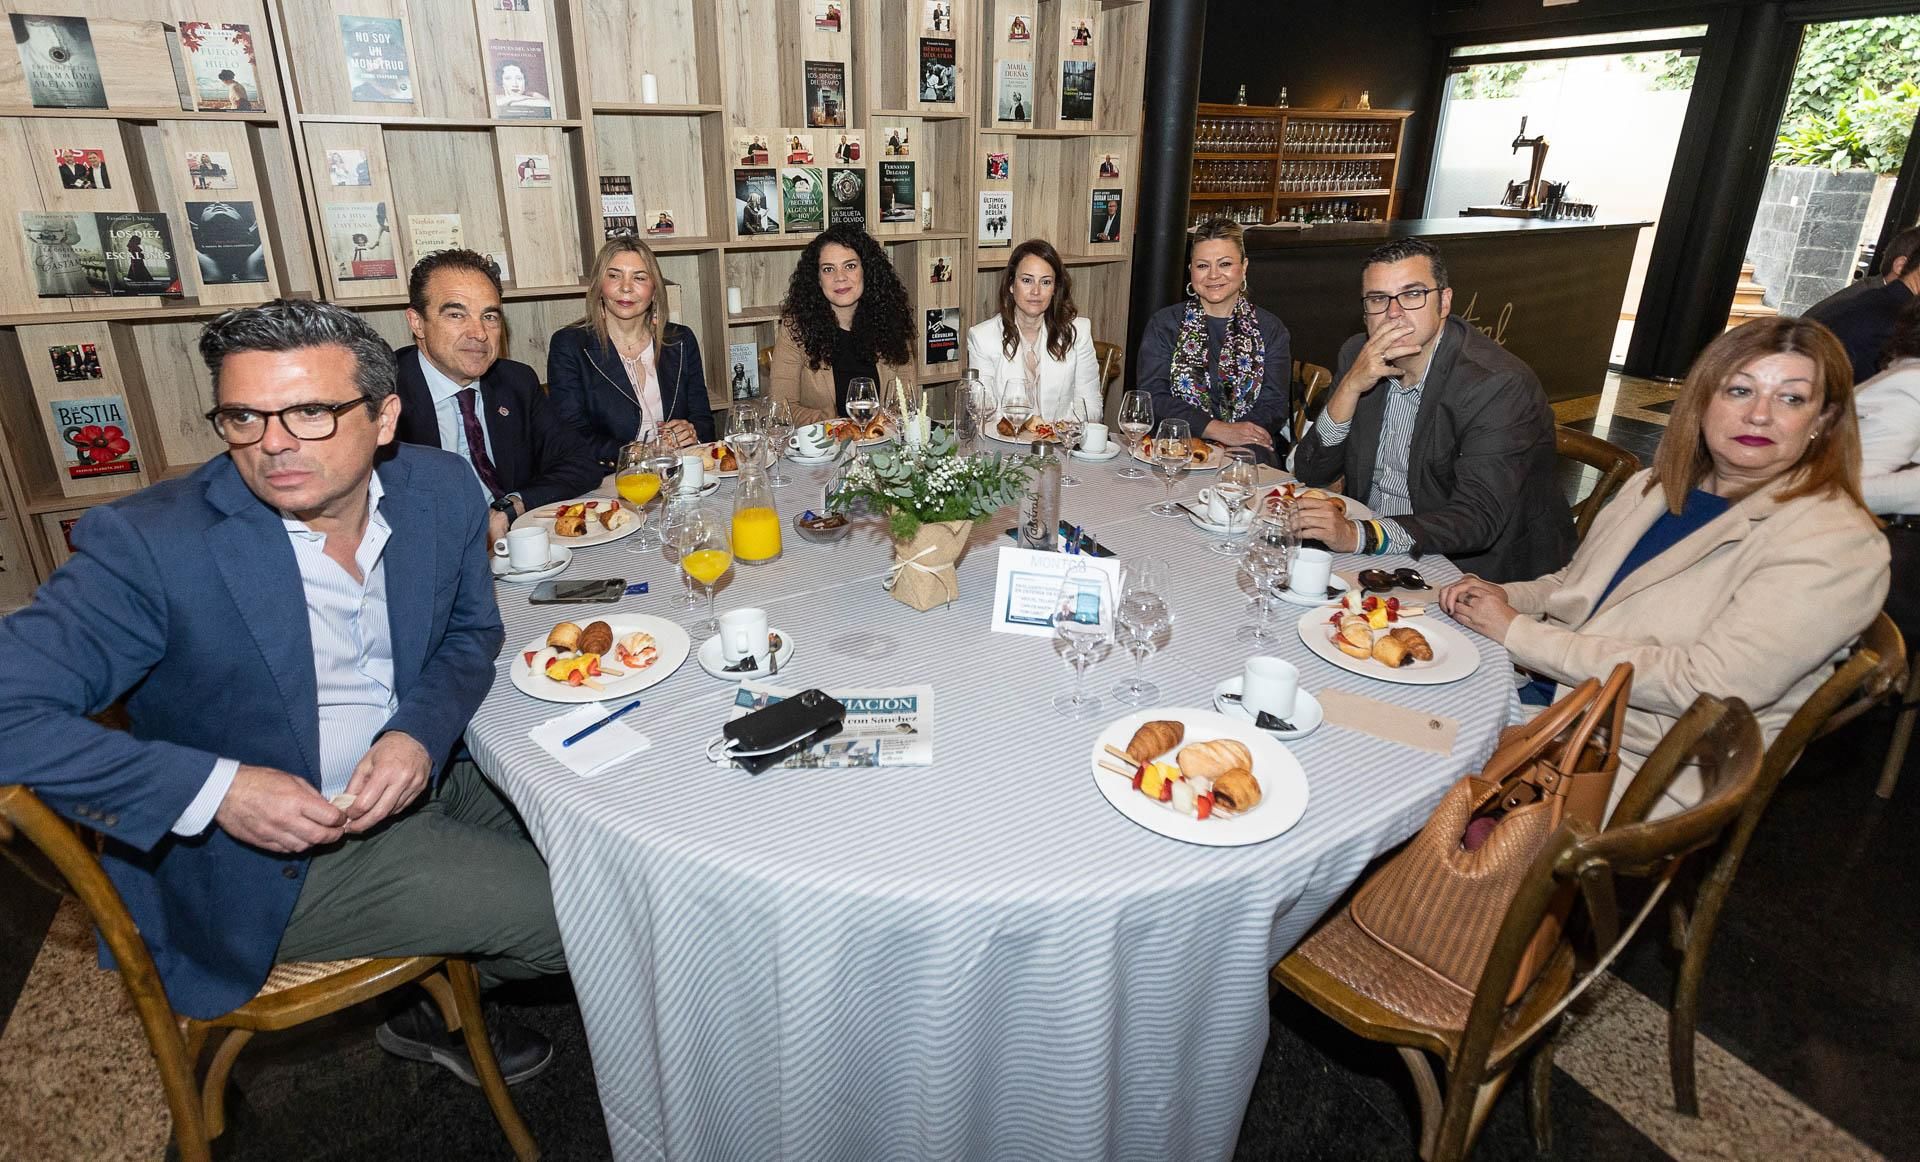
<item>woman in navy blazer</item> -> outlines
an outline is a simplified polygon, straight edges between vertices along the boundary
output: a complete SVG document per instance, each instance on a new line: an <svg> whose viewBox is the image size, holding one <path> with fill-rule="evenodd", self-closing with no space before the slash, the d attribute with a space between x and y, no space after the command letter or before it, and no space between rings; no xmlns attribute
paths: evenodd
<svg viewBox="0 0 1920 1162"><path fill-rule="evenodd" d="M549 344L547 379L550 398L562 420L588 441L596 458L609 469L615 466L620 448L635 439L644 424L657 424L662 436L681 448L714 439L714 427L697 340L687 327L669 322L665 281L651 249L637 237L623 234L607 241L598 252L586 294L586 317L554 333Z"/></svg>

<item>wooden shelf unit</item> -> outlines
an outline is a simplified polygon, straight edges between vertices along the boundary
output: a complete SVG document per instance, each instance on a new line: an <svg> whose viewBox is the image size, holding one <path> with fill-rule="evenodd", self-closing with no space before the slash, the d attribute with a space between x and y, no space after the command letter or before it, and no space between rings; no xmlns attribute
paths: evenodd
<svg viewBox="0 0 1920 1162"><path fill-rule="evenodd" d="M1121 342L1127 328L1149 0L950 0L948 28L927 30L926 0L839 0L840 30L816 28L814 4L797 0L524 0L382 0L178 0L170 11L192 19L249 25L263 109L243 112L182 112L166 45L173 26L115 15L107 0L54 0L55 9L89 20L109 108L35 108L15 58L0 59L0 162L19 175L0 238L0 613L12 607L69 554L64 530L90 506L187 472L224 449L203 419L213 392L194 345L206 319L231 306L283 297L320 298L354 307L395 347L409 344L405 278L430 215L458 215L462 244L505 259L506 355L544 371L549 336L579 317L591 257L602 241L600 177L629 176L639 217L670 210L676 232L648 238L667 278L670 310L698 335L714 407L729 407L729 343L770 347L795 258L812 234L740 235L734 194L735 132L812 132L818 167L864 170L868 229L884 246L909 292L921 356L928 310L958 309L961 330L992 313L1009 244L1038 235L1054 242L1072 268L1076 300L1100 339ZM38 298L19 212L167 211L184 294L177 298ZM138 473L64 482L62 448L43 416L52 398L120 397L140 456ZM266 282L201 286L184 204L217 198L253 201L270 273ZM390 101L354 84L342 45L341 17L399 20L411 84ZM543 45L547 116L505 117L495 105L493 40ZM862 158L848 167L832 161L838 128L808 128L807 62L840 63L846 126L862 134ZM97 147L106 153L111 189L63 190L48 150ZM329 223L359 218L386 228L367 250L392 257L390 277L329 247ZM913 162L916 195L910 220L881 222L880 164ZM202 195L177 157L193 151L229 154L236 185ZM953 41L951 100L921 91L922 39ZM93 343L103 377L59 383L49 348ZM1000 116L996 82L1003 62L1027 68L1023 122ZM1004 243L981 247L980 193L1014 195ZM1065 63L1091 63L1096 83L1088 117L1066 107ZM1093 241L1095 191L1119 193L1114 240ZM953 381L965 367L964 340L957 360L919 367L926 383ZM883 158L881 132L907 130L909 156ZM520 158L547 157L546 183L522 185ZM987 178L992 154L1005 154L1008 176ZM932 228L922 225L920 193L932 193ZM727 313L727 288L742 290L743 311ZM1009 37L1015 15L1028 21L1026 40Z"/></svg>
<svg viewBox="0 0 1920 1162"><path fill-rule="evenodd" d="M1396 187L1404 148L1404 127L1411 110L1332 110L1202 103L1196 113L1194 170L1190 193L1193 221L1217 214L1272 223L1302 203L1346 203L1356 211L1391 220L1397 209ZM1254 147L1246 150L1217 148L1237 141ZM1374 179L1361 185L1350 184L1349 178ZM1236 188L1220 189L1221 183L1235 183ZM1337 185L1318 189L1329 180Z"/></svg>

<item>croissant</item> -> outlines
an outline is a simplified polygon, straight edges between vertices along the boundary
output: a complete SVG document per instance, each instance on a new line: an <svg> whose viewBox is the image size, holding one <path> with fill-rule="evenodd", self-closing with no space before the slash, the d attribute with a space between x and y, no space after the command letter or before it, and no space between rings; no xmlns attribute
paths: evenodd
<svg viewBox="0 0 1920 1162"><path fill-rule="evenodd" d="M1136 763L1147 763L1171 751L1181 743L1184 735L1184 726L1177 721L1155 720L1143 724L1135 733L1126 748L1126 752Z"/></svg>
<svg viewBox="0 0 1920 1162"><path fill-rule="evenodd" d="M1250 771L1244 767L1238 767L1223 772L1213 779L1212 792L1217 805L1230 811L1243 812L1250 810L1260 802L1262 796L1259 784Z"/></svg>
<svg viewBox="0 0 1920 1162"><path fill-rule="evenodd" d="M611 652L613 641L613 631L606 621L593 621L579 634L578 645L579 652L601 655Z"/></svg>
<svg viewBox="0 0 1920 1162"><path fill-rule="evenodd" d="M1016 437L1018 430L1008 417L1003 416L996 425L996 429L1001 436L1008 438Z"/></svg>
<svg viewBox="0 0 1920 1162"><path fill-rule="evenodd" d="M570 651L577 650L582 632L579 626L570 622L562 622L553 627L547 640L547 645L556 649Z"/></svg>
<svg viewBox="0 0 1920 1162"><path fill-rule="evenodd" d="M1250 768L1252 761L1251 752L1245 744L1233 739L1219 739L1212 741L1188 744L1180 749L1177 760L1181 773L1190 777L1212 778L1236 768Z"/></svg>
<svg viewBox="0 0 1920 1162"><path fill-rule="evenodd" d="M568 537L577 537L585 535L586 531L584 517L580 513L572 512L563 512L555 517L554 532L557 536Z"/></svg>
<svg viewBox="0 0 1920 1162"><path fill-rule="evenodd" d="M1390 667L1399 667L1412 660L1407 646L1398 638L1389 633L1382 635L1373 642L1371 649L1372 658Z"/></svg>
<svg viewBox="0 0 1920 1162"><path fill-rule="evenodd" d="M1420 661L1432 661L1434 656L1430 643L1418 630L1408 627L1399 627L1389 631L1389 635L1402 643L1414 659ZM1402 610L1403 617L1406 611Z"/></svg>

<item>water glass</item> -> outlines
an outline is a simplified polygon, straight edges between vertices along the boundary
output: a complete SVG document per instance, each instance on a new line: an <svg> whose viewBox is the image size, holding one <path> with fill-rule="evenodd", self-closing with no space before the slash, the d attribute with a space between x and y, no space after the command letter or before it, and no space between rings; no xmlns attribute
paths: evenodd
<svg viewBox="0 0 1920 1162"><path fill-rule="evenodd" d="M1169 419L1160 423L1151 442L1151 460L1165 483L1165 495L1163 501L1150 507L1149 511L1162 516L1179 516L1182 512L1173 500L1173 486L1186 472L1191 462L1190 428L1185 420Z"/></svg>
<svg viewBox="0 0 1920 1162"><path fill-rule="evenodd" d="M1259 606L1259 620L1254 626L1242 626L1237 636L1240 640L1267 644L1282 636L1271 624L1272 611L1278 603L1277 592L1287 583L1293 550L1297 544L1297 536L1289 519L1273 516L1259 516L1253 523L1242 558L1242 566L1264 599Z"/></svg>
<svg viewBox="0 0 1920 1162"><path fill-rule="evenodd" d="M1125 437L1128 453L1140 451L1145 455L1142 441L1153 427L1153 410L1151 393L1141 390L1129 390L1122 395L1116 423ZM1130 463L1117 474L1122 479L1138 480L1148 478L1149 472L1135 464Z"/></svg>
<svg viewBox="0 0 1920 1162"><path fill-rule="evenodd" d="M1079 398L1070 399L1066 412L1052 421L1062 448L1069 454L1062 464L1070 464L1072 451L1077 448L1080 435L1090 418L1090 409L1086 400ZM1062 487L1077 487L1081 482L1069 473L1062 477Z"/></svg>
<svg viewBox="0 0 1920 1162"><path fill-rule="evenodd" d="M1238 522L1239 514L1246 503L1255 493L1258 468L1254 455L1249 449L1233 448L1226 452L1227 460L1212 487L1212 492L1224 502L1228 511L1228 525L1231 530ZM1236 530L1226 538L1213 543L1209 550L1219 555L1237 557L1244 551L1240 533Z"/></svg>
<svg viewBox="0 0 1920 1162"><path fill-rule="evenodd" d="M1120 645L1133 655L1135 662L1133 678L1113 688L1112 694L1119 702L1137 706L1151 704L1159 699L1160 691L1156 685L1144 680L1144 663L1159 647L1159 637L1173 624L1166 598L1170 591L1168 565L1158 558L1143 558L1130 565L1123 575L1120 601L1116 611L1116 637Z"/></svg>
<svg viewBox="0 0 1920 1162"><path fill-rule="evenodd" d="M1077 568L1067 574L1059 591L1052 619L1056 637L1062 644L1064 656L1076 674L1072 694L1056 696L1053 701L1054 708L1065 717L1076 720L1092 717L1099 712L1100 698L1084 692L1085 672L1107 634L1111 609L1103 575L1091 569Z"/></svg>
<svg viewBox="0 0 1920 1162"><path fill-rule="evenodd" d="M774 399L768 401L764 408L765 430L771 467L768 482L778 489L790 482L781 472L781 463L790 447L796 426L790 403L784 400Z"/></svg>

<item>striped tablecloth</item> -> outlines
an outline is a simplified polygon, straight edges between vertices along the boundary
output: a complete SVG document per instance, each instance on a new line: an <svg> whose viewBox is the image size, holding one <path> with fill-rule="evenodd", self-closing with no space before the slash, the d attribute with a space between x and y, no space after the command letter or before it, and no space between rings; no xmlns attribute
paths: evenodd
<svg viewBox="0 0 1920 1162"><path fill-rule="evenodd" d="M1266 973L1376 856L1412 834L1452 780L1489 754L1509 697L1505 651L1477 637L1484 665L1448 687L1389 687L1319 661L1290 632L1276 651L1299 664L1306 689L1344 688L1457 719L1456 751L1444 758L1329 726L1292 746L1307 772L1312 801L1298 826L1264 845L1216 850L1171 841L1123 819L1095 790L1085 757L1099 724L1065 722L1048 703L1071 679L1051 640L987 632L993 568L1009 513L980 527L959 569L961 600L949 608L918 614L880 591L891 549L878 530L859 529L835 547L789 539L780 562L733 572L718 607L763 606L796 648L778 680L797 688L932 684L937 764L928 768L746 772L709 765L703 751L723 724L733 689L689 661L627 718L654 743L644 754L586 779L559 768L528 740L529 729L566 709L529 699L501 673L467 735L478 761L522 812L547 860L611 1141L620 1159L1221 1159L1231 1155L1268 1031ZM1217 679L1237 673L1250 648L1233 639L1248 595L1231 559L1204 552L1206 537L1187 522L1143 513L1159 485L1115 479L1118 464L1073 463L1086 485L1064 491L1064 513L1122 553L1162 555L1174 564L1173 638L1147 669L1167 705L1206 707ZM529 607L526 587L499 587L509 653L562 619L621 612L666 614L680 583L662 552L633 553L626 541L578 552L568 576L649 580L653 592L610 607ZM824 473L789 468L797 483L777 494L786 518L817 494ZM1115 653L1092 668L1088 686L1104 694L1133 663ZM1419 565L1436 584L1458 573L1431 556Z"/></svg>

